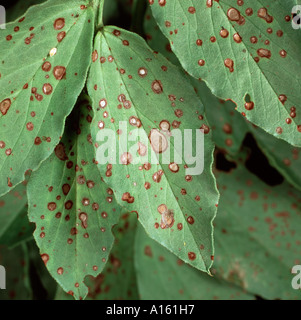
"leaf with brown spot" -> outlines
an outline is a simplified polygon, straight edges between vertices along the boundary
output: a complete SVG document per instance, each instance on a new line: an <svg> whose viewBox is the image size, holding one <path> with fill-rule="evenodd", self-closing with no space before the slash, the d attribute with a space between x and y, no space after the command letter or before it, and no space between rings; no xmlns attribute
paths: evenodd
<svg viewBox="0 0 301 320"><path fill-rule="evenodd" d="M187 75L187 79L189 79L205 108L207 118L211 128L214 142L220 148L232 154L236 154L241 146L243 140L248 130L245 119L235 110L235 105L230 101L226 101L219 99L212 94L210 90L204 82ZM180 67L180 63L177 57L171 50L168 39L164 36L152 15L151 8L149 6L145 16L144 26L148 43L154 50L159 52L174 64ZM165 25L170 26L167 21Z"/></svg>
<svg viewBox="0 0 301 320"><path fill-rule="evenodd" d="M28 185L29 211L29 219L37 225L34 235L42 257L50 273L66 292L72 293L76 299L85 298L89 290L84 283L85 276L89 275L96 276L102 271L107 262L114 239L111 229L118 222L121 210L114 198L113 192L102 180L95 163L94 150L90 140L89 128L92 110L87 97L82 96L74 111L67 120L66 129L61 143L65 151L65 158L59 157L54 153L50 156L32 176Z"/></svg>
<svg viewBox="0 0 301 320"><path fill-rule="evenodd" d="M136 280L136 272L134 264L135 249L134 246L136 233L137 219L136 214L123 214L116 226L114 226L113 231L115 238L115 242L105 267L101 274L96 277L91 276L87 277L85 282L89 288L89 292L86 300L139 300L138 290ZM69 296L60 289L56 296L56 300L65 300Z"/></svg>
<svg viewBox="0 0 301 320"><path fill-rule="evenodd" d="M39 5L33 6L19 19L7 24L5 30L1 30L0 45L0 159L0 195L4 194L24 180L24 175L27 170L34 170L38 168L39 164L49 156L62 135L66 117L71 111L84 85L92 51L92 40L94 29L94 9L90 0L73 0L66 2L58 0L52 0ZM60 43L57 38L58 33L63 31L67 34ZM85 11L80 7L84 4L88 5Z"/></svg>
<svg viewBox="0 0 301 320"><path fill-rule="evenodd" d="M172 49L187 72L196 78L202 78L217 97L227 100L235 101L238 111L245 114L246 118L269 133L296 146L301 146L301 126L300 93L301 73L296 71L301 69L301 56L300 33L293 28L291 16L292 9L296 4L295 0L281 1L271 1L267 5L258 0L250 1L230 2L225 0L215 1L181 0L161 2L151 1L152 12L162 31L169 40ZM292 108L296 108L295 113L292 117ZM250 100L253 104L251 108Z"/></svg>
<svg viewBox="0 0 301 320"><path fill-rule="evenodd" d="M139 227L137 231L135 246L135 263L137 271L137 278L141 299L146 300L233 300L237 299L242 300L251 300L256 298L253 295L236 286L216 277L213 277L203 273L188 265L155 241L148 237L143 228Z"/></svg>
<svg viewBox="0 0 301 320"><path fill-rule="evenodd" d="M244 151L236 158L237 168L228 173L216 171L217 180L221 196L218 215L215 227L215 244L216 248L215 263L211 273L218 278L223 279L242 288L247 291L267 299L300 299L301 290L293 290L291 283L293 276L290 271L294 265L301 263L301 244L300 240L301 230L301 201L300 192L286 182L274 187L268 186L245 168L243 163L247 155Z"/></svg>
<svg viewBox="0 0 301 320"><path fill-rule="evenodd" d="M150 235L184 260L203 271L208 271L212 263L213 248L212 237L212 222L215 216L218 195L211 170L214 146L211 140L211 132L204 114L204 107L183 72L169 62L162 56L153 52L139 36L124 30L112 27L105 27L95 38L94 49L102 56L92 64L88 80L88 92L93 101L92 105L95 113L92 123L91 132L97 156L108 149L110 158L113 151L112 159L103 160L107 163L98 165L102 176L112 188L120 205L124 206L127 210L137 212L140 221ZM174 157L177 143L168 138L174 129L179 129L181 140L185 129L192 129L193 139L186 144L191 146L194 156L196 149L196 132L204 131L204 171L191 175L187 169L192 168L197 164L188 164L186 157L189 153L180 155L184 158L178 161L179 157ZM132 129L137 129L141 138L127 141ZM100 135L108 133L107 129L115 135L108 140ZM171 158L164 164L161 158L168 154L170 148ZM158 209L163 203L168 209L160 214ZM119 128L119 121L126 121L125 128ZM194 223L190 224L187 220L190 216L194 217ZM117 157L114 153L116 143ZM119 140L121 148L119 152L118 147ZM199 161L203 157L199 152ZM150 155L155 153L152 161ZM192 251L196 256L189 255Z"/></svg>

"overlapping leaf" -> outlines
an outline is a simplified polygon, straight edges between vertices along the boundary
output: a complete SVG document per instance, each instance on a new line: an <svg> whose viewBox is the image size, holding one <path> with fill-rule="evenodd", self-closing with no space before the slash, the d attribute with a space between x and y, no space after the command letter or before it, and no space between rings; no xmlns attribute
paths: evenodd
<svg viewBox="0 0 301 320"><path fill-rule="evenodd" d="M94 58L88 81L88 90L93 102L95 114L91 127L92 135L98 154L104 153L102 159L106 157L106 148L109 153L107 157L109 165L99 167L104 180L112 187L118 201L130 211L136 211L140 221L152 238L156 240L183 259L201 270L209 270L213 258L212 235L212 221L215 215L218 196L211 170L213 146L210 130L205 119L203 106L189 83L181 71L161 56L152 52L141 38L129 32L111 27L106 27L96 36L93 54ZM204 169L203 174L192 175L184 170L196 166L186 164L186 158L181 160L182 164L173 160L174 151L184 157L174 141L168 138L174 128L183 135L185 129L193 129L193 139L190 143L194 156L196 151L196 131L204 128ZM106 144L100 141L107 138L98 135L118 133L117 138L110 136ZM171 158L166 164L161 160L169 151L166 146L170 147ZM115 148L116 140L121 141L116 147L116 151L120 146L120 150L116 157ZM119 128L119 121L126 121L125 128ZM138 129L140 138L134 135L133 129ZM203 155L198 154L200 161ZM150 157L155 153L155 159ZM158 132L163 128L164 132Z"/></svg>
<svg viewBox="0 0 301 320"><path fill-rule="evenodd" d="M28 185L29 211L29 217L31 221L36 223L35 239L39 247L42 258L51 274L62 287L66 291L78 298L84 298L89 291L83 282L86 275L97 276L103 269L107 261L114 239L111 229L113 225L118 222L120 214L120 208L114 200L113 192L102 180L96 165L89 127L92 117L91 107L89 105L89 101L84 99L68 120L63 140L55 149L54 154L42 164L38 171L33 174Z"/></svg>
<svg viewBox="0 0 301 320"><path fill-rule="evenodd" d="M152 11L150 6L148 6L148 7L145 14L144 25L144 32L146 36L147 42L152 49L161 53L162 54L169 60L174 64L180 67L181 67L181 65L177 57L176 56L172 51L171 46L168 39L164 36L152 14Z"/></svg>
<svg viewBox="0 0 301 320"><path fill-rule="evenodd" d="M275 168L295 187L300 190L301 186L301 172L299 169L301 165L300 148L294 147L285 141L277 139L260 128L253 125L245 119L239 113L234 110L234 105L231 101L225 102L213 96L211 92L203 82L193 81L196 90L205 107L208 120L213 130L213 139L217 146L232 155L237 154L247 133L252 133L259 147L268 159L271 166Z"/></svg>
<svg viewBox="0 0 301 320"><path fill-rule="evenodd" d="M301 165L300 148L294 147L285 141L277 139L260 128L253 125L243 118L240 114L233 110L234 105L231 101L224 102L213 96L210 91L203 82L192 81L201 99L205 106L207 118L213 129L213 140L219 148L226 150L229 154L233 155L237 154L247 133L252 133L259 147L267 158L271 166L275 168L295 187L300 190L301 186L301 172L299 169Z"/></svg>
<svg viewBox="0 0 301 320"><path fill-rule="evenodd" d="M91 277L87 278L86 283L89 289L87 300L138 300L138 292L136 280L136 275L134 265L134 244L136 231L137 219L135 214L126 214L121 216L119 223L112 229L115 236L115 243L111 251L110 256L103 272L95 278ZM64 300L69 298L59 290L55 299Z"/></svg>
<svg viewBox="0 0 301 320"><path fill-rule="evenodd" d="M191 77L189 77L199 97L202 101L205 107L207 119L211 125L213 134L213 139L217 146L230 154L235 155L240 149L247 132L251 132L254 136L260 148L269 160L270 164L274 167L292 184L299 189L301 185L301 172L299 169L301 165L300 149L292 146L286 142L278 139L249 123L244 117L234 110L236 106L230 101L226 102L215 97L206 86L204 82L195 80ZM171 50L167 39L163 35L159 28L155 23L154 19L151 15L150 9L148 9L145 19L145 31L147 36L148 42L153 49L162 53L171 61L176 65L180 64L178 60Z"/></svg>
<svg viewBox="0 0 301 320"><path fill-rule="evenodd" d="M222 0L218 1L178 0L150 0L152 11L161 29L170 42L172 49L179 59L183 67L193 76L205 80L214 94L220 98L233 100L237 105L237 110L244 113L248 119L276 137L281 138L296 146L301 146L301 116L299 108L301 75L295 70L300 70L301 59L300 31L293 29L291 18L292 9L296 4L296 0L280 1L255 1L251 0L239 1Z"/></svg>
<svg viewBox="0 0 301 320"><path fill-rule="evenodd" d="M105 300L136 300L139 298L136 280L136 272L134 266L134 243L137 218L135 214L124 214L121 218L118 224L114 227L113 232L115 236L115 243L110 254L107 265L102 273L97 278L93 279L92 277L86 281L89 288L88 299Z"/></svg>
<svg viewBox="0 0 301 320"><path fill-rule="evenodd" d="M88 67L90 62L92 39L94 28L94 15L92 1L86 1L73 0L67 1L51 0L43 4L30 8L24 16L12 23L7 24L6 29L0 31L0 112L0 195L4 194L17 184L24 180L24 174L29 169L35 170L40 163L50 155L62 134L65 119L72 109L80 92L83 88Z"/></svg>
<svg viewBox="0 0 301 320"><path fill-rule="evenodd" d="M246 135L249 129L249 127L244 117L233 109L233 102L220 100L212 94L204 82L191 79L193 85L205 107L207 117L213 132L213 139L217 146L231 154L236 154L239 150ZM272 140L280 141L271 136Z"/></svg>
<svg viewBox="0 0 301 320"><path fill-rule="evenodd" d="M199 81L188 75L187 77L194 87L196 92L203 103L208 121L210 124L212 129L213 139L215 143L219 148L223 149L232 154L237 153L248 129L245 121L242 116L234 110L235 107L233 103L229 101L226 102L215 97L211 92L203 81ZM176 65L180 66L180 62L172 51L168 39L164 36L152 15L151 8L149 7L145 15L144 27L148 44L155 50L161 53Z"/></svg>
<svg viewBox="0 0 301 320"><path fill-rule="evenodd" d="M242 153L236 161L237 167L229 173L217 172L217 179L221 195L218 218L216 219L215 232L216 259L212 273L218 277L235 284L252 293L268 299L300 299L300 291L293 290L291 283L293 276L290 271L294 265L300 264L301 248L300 236L301 232L301 204L300 192L286 182L276 187L270 187L249 172L242 164L246 156Z"/></svg>
<svg viewBox="0 0 301 320"><path fill-rule="evenodd" d="M135 261L138 282L141 299L176 300L230 300L234 299L245 300L254 299L254 296L246 292L241 288L234 285L202 273L186 264L181 260L147 236L144 230L140 227L137 231L136 242L135 246L136 250Z"/></svg>

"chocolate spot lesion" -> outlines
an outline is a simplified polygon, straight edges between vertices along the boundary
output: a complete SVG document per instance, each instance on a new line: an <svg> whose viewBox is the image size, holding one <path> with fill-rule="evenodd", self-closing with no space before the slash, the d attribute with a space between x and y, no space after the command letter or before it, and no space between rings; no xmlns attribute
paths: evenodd
<svg viewBox="0 0 301 320"><path fill-rule="evenodd" d="M53 74L56 79L57 80L61 80L66 78L66 68L63 66L56 66L53 70Z"/></svg>
<svg viewBox="0 0 301 320"><path fill-rule="evenodd" d="M162 229L171 228L174 224L174 214L173 210L169 209L168 208L165 204L160 204L157 209L158 211L161 215L161 227Z"/></svg>
<svg viewBox="0 0 301 320"><path fill-rule="evenodd" d="M58 158L59 159L63 161L64 161L68 160L68 156L66 154L65 150L65 146L61 143L60 143L56 146L55 150L55 154Z"/></svg>
<svg viewBox="0 0 301 320"><path fill-rule="evenodd" d="M4 99L0 104L0 113L1 111L2 115L6 115L8 111L11 106L11 100L9 99Z"/></svg>

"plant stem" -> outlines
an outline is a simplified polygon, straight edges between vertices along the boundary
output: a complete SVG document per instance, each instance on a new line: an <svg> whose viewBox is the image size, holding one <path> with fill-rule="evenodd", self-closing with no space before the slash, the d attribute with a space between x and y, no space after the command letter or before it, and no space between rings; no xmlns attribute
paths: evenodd
<svg viewBox="0 0 301 320"><path fill-rule="evenodd" d="M133 5L134 5L133 13L132 14L132 18L131 31L135 32L142 36L144 36L144 28L143 26L145 14L147 6L147 2L144 0L136 0Z"/></svg>
<svg viewBox="0 0 301 320"><path fill-rule="evenodd" d="M94 7L96 19L95 18L96 24L96 30L98 30L102 28L103 26L103 14L104 4L105 0L94 0Z"/></svg>

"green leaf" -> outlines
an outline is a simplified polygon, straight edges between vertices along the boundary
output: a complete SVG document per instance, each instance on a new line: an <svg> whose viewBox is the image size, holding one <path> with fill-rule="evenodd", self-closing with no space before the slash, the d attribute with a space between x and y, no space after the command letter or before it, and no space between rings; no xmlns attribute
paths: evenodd
<svg viewBox="0 0 301 320"><path fill-rule="evenodd" d="M275 168L296 188L301 190L301 172L299 169L301 165L300 148L294 147L285 141L277 139L263 130L253 125L246 120L239 113L234 110L235 105L231 101L225 102L213 96L210 91L203 82L196 81L193 81L196 90L205 107L208 120L213 130L213 139L217 146L232 155L237 154L247 133L252 133L259 147L268 159L271 166Z"/></svg>
<svg viewBox="0 0 301 320"><path fill-rule="evenodd" d="M11 191L0 199L0 215L1 219L0 230L0 244L5 245L12 247L18 244L23 241L30 239L34 230L33 225L29 223L27 215L27 204L26 187L27 181L25 181L18 185L15 189Z"/></svg>
<svg viewBox="0 0 301 320"><path fill-rule="evenodd" d="M301 53L300 38L300 33L292 27L291 15L292 9L296 4L296 0L280 1L272 1L266 8L260 0L250 2L246 1L237 2L224 0L216 1L181 0L167 1L169 0L156 1L150 0L152 11L164 35L169 39L172 49L179 59L185 70L195 77L204 79L213 93L222 99L235 101L238 111L245 113L248 119L276 137L283 139L296 146L301 146L301 115L299 111L301 74L295 70L300 70L300 57Z"/></svg>
<svg viewBox="0 0 301 320"><path fill-rule="evenodd" d="M212 127L213 139L218 147L226 151L229 155L234 155L238 153L242 145L244 139L247 133L252 133L259 147L268 159L271 166L275 168L296 188L301 190L301 172L299 169L301 165L300 148L294 147L285 141L277 139L260 128L255 126L250 123L243 117L239 113L234 110L235 106L231 101L225 102L214 97L204 82L200 82L196 80L192 80L196 90L205 107L208 121Z"/></svg>
<svg viewBox="0 0 301 320"><path fill-rule="evenodd" d="M152 49L159 52L164 55L167 59L177 66L181 67L181 65L178 59L171 49L171 46L168 39L164 36L154 18L152 14L151 8L149 5L148 7L145 14L144 21L144 29L146 36L147 42Z"/></svg>
<svg viewBox="0 0 301 320"><path fill-rule="evenodd" d="M243 288L249 292L268 299L300 299L301 292L292 288L291 283L293 276L290 271L294 265L301 263L301 244L300 240L301 230L301 201L300 192L286 182L274 187L270 187L249 172L244 166L245 154L241 154L236 160L237 168L228 173L218 171L216 175L221 195L218 214L215 224L215 238L216 256L213 273L218 277Z"/></svg>
<svg viewBox="0 0 301 320"><path fill-rule="evenodd" d="M98 154L109 152L107 157L109 164L99 166L102 177L114 191L117 201L128 210L137 212L140 221L150 236L159 242L184 260L201 270L208 271L212 263L213 254L212 235L212 221L215 217L218 195L211 169L213 151L214 147L204 114L204 108L184 74L160 55L153 53L139 36L123 30L112 27L106 27L95 37L94 53L97 58L91 67L88 82L88 90L95 113L91 129L92 136ZM176 141L168 142L168 135L157 131L162 128L169 132L178 127L181 136L185 128L193 131L192 149L195 156L196 146L195 130L204 129L204 173L197 175L192 175L185 170L186 160L179 164L173 159L174 151L181 155ZM171 157L166 165L161 158L169 153L164 149L169 143ZM106 143L100 143L102 134L111 134ZM120 121L125 121L123 130L118 131ZM156 135L162 137L162 144L156 143ZM116 141L119 145L120 151L116 157ZM134 133L129 131L137 129ZM195 167L190 164L188 168ZM120 135L117 139L116 132ZM151 154L155 159L150 159ZM135 134L139 134L140 140ZM144 156L146 149L148 153Z"/></svg>
<svg viewBox="0 0 301 320"><path fill-rule="evenodd" d="M242 115L235 111L234 104L230 101L224 101L217 98L213 95L205 83L191 78L190 79L197 93L205 107L207 119L212 129L213 139L217 146L231 154L237 154L249 129L246 121ZM265 133L265 135L278 142L283 142L269 135Z"/></svg>
<svg viewBox="0 0 301 320"><path fill-rule="evenodd" d="M33 173L28 185L29 215L30 221L36 223L35 239L39 247L42 258L51 274L62 287L66 291L78 298L84 298L89 291L83 282L86 275L97 276L103 269L114 241L111 227L119 221L120 209L113 197L113 192L102 180L96 165L94 157L94 150L91 144L90 125L92 118L91 108L88 100L83 97L73 114L68 119L64 136L62 140L55 150L54 154L42 164L38 171Z"/></svg>
<svg viewBox="0 0 301 320"><path fill-rule="evenodd" d="M299 169L301 165L300 148L294 147L285 141L277 139L260 128L255 126L250 123L242 116L234 110L235 106L231 101L224 101L214 97L204 82L200 82L196 80L192 80L196 90L205 107L207 119L212 129L213 135L213 139L217 146L231 155L236 155L239 151L245 138L247 133L252 133L259 147L268 159L271 166L275 168L296 188L301 190L301 172Z"/></svg>
<svg viewBox="0 0 301 320"><path fill-rule="evenodd" d="M0 289L0 300L32 300L32 291L30 286L29 271L29 263L28 252L27 248L25 244L17 246L13 249L8 249L6 246L0 245L0 265L5 268L6 287L5 291Z"/></svg>
<svg viewBox="0 0 301 320"><path fill-rule="evenodd" d="M88 277L85 282L90 289L86 300L138 300L138 290L136 281L136 277L134 265L134 244L136 232L137 219L135 214L123 214L117 226L114 226L113 231L115 238L115 243L111 251L110 256L103 272L95 278L91 277ZM59 289L56 296L56 300L65 300L70 297Z"/></svg>
<svg viewBox="0 0 301 320"><path fill-rule="evenodd" d="M23 180L25 172L30 169L34 170L50 155L57 144L62 134L66 116L70 113L84 85L86 76L92 53L91 47L94 28L94 12L90 2L86 0L73 0L67 1L51 0L43 4L30 8L24 16L17 21L7 24L6 30L1 30L0 45L0 55L1 59L0 68L0 164L0 195L4 194Z"/></svg>
<svg viewBox="0 0 301 320"><path fill-rule="evenodd" d="M292 184L299 190L301 187L301 171L299 170L301 163L301 158L299 157L300 149L292 146L286 142L278 139L249 123L240 113L235 111L235 104L230 101L224 101L215 97L208 88L205 83L188 76L198 95L205 107L207 119L212 129L213 140L218 147L223 150L232 155L237 154L247 133L251 132L255 138L259 146L265 155L269 160L270 164L274 167ZM146 14L145 21L145 30L148 42L151 47L163 54L172 62L177 65L179 64L178 59L170 49L169 43L160 30L152 16L149 8Z"/></svg>
<svg viewBox="0 0 301 320"><path fill-rule="evenodd" d="M94 279L92 277L88 278L86 282L89 288L89 293L88 298L98 300L139 300L134 263L134 244L137 218L135 214L124 214L121 218L118 224L114 227L113 232L115 236L115 243L105 268L101 274Z"/></svg>
<svg viewBox="0 0 301 320"><path fill-rule="evenodd" d="M215 97L203 81L199 81L188 75L187 74L187 79L189 79L205 108L207 118L211 128L214 142L220 148L225 150L231 154L237 153L248 130L245 119L239 113L235 111L235 105L230 101L221 100ZM146 12L144 26L148 44L155 50L161 53L174 64L180 66L180 62L172 51L168 39L164 36L152 15L150 6Z"/></svg>
<svg viewBox="0 0 301 320"><path fill-rule="evenodd" d="M135 247L135 262L140 295L142 300L215 300L219 299L224 300L230 300L234 299L245 300L254 299L254 296L243 291L243 289L219 279L200 272L194 268L185 263L174 255L147 236L144 230L140 227L137 232Z"/></svg>

